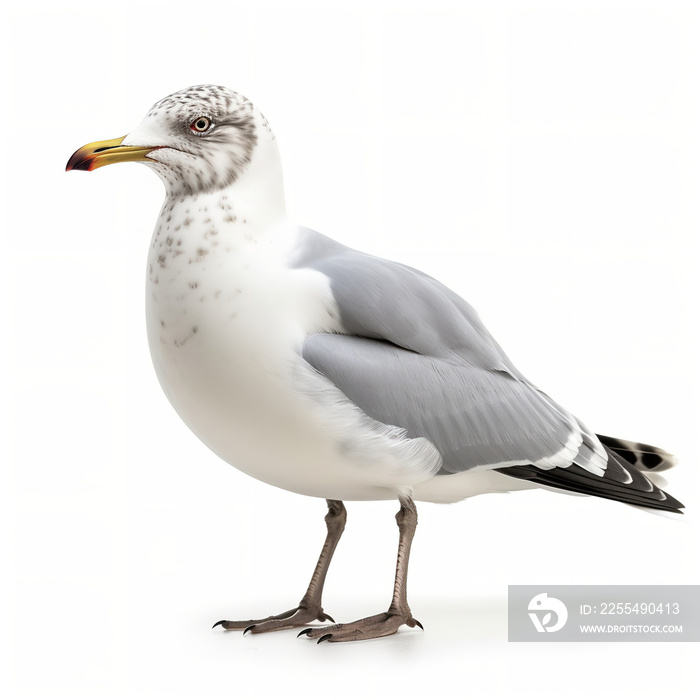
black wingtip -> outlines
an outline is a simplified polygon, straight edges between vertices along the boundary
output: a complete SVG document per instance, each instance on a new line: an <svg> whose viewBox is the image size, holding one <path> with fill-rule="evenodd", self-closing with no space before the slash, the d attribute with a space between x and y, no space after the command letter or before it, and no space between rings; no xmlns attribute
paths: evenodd
<svg viewBox="0 0 700 700"><path fill-rule="evenodd" d="M680 509L684 507L682 503L669 494L657 487L639 471L611 448L605 446L609 456L608 468L604 476L597 476L574 464L564 468L560 467L544 470L531 465L522 465L497 469L497 471L516 478L527 480L540 485L617 501L636 506L679 514L683 514ZM623 477L632 478L632 482L622 481Z"/></svg>
<svg viewBox="0 0 700 700"><path fill-rule="evenodd" d="M665 450L654 445L626 440L605 435L596 434L602 444L609 448L638 469L642 471L661 472L668 470L678 463L678 458Z"/></svg>

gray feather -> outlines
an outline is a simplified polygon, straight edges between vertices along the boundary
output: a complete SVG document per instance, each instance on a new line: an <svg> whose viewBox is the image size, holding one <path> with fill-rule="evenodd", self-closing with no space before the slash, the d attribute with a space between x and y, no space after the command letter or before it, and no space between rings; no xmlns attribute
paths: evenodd
<svg viewBox="0 0 700 700"><path fill-rule="evenodd" d="M566 420L563 413L551 410L550 404L534 389L506 373L456 363L446 359L425 356L384 341L348 335L316 334L309 338L303 348L304 358L329 379L352 401L374 420L406 429L408 437L426 437L437 447L443 458L441 473L452 473L480 466L535 463L562 450L572 433L571 422Z"/></svg>
<svg viewBox="0 0 700 700"><path fill-rule="evenodd" d="M399 346L425 355L447 359L452 358L476 367L503 371L524 379L487 330L474 310L467 302L436 280L413 268L351 249L309 229L302 229L302 242L296 258L291 263L291 267L308 267L324 273L330 280L333 294L341 312L342 320L348 334L386 340Z"/></svg>
<svg viewBox="0 0 700 700"><path fill-rule="evenodd" d="M452 473L476 467L539 463L540 468L566 467L574 460L582 467L600 473L606 462L595 455L603 451L596 438L569 413L528 382L514 367L469 304L434 279L412 268L355 251L305 228L301 245L291 266L316 269L327 276L347 335L317 334L306 339L302 356L374 420L406 429L409 437L427 437L443 455L442 473ZM561 454L573 435L580 436L569 456ZM546 461L557 454L554 464Z"/></svg>

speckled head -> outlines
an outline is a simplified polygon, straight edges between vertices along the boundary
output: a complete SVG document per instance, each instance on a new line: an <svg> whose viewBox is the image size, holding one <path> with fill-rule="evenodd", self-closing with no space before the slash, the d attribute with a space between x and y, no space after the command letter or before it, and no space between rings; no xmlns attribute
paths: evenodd
<svg viewBox="0 0 700 700"><path fill-rule="evenodd" d="M250 162L259 138L258 131L266 121L247 98L225 87L209 85L189 87L162 99L151 108L142 123L124 139L123 145L141 146L146 145L166 146L155 151L149 156L152 161L151 167L162 177L170 194L193 194L226 188L238 178Z"/></svg>
<svg viewBox="0 0 700 700"><path fill-rule="evenodd" d="M256 151L262 144L274 142L274 137L264 117L247 98L225 87L210 85L192 86L168 96L153 105L140 125L122 139L89 144L75 152L66 169L81 169L90 170L110 163L131 160L138 160L146 163L157 172L165 184L169 195L189 195L225 189L231 185L246 171Z"/></svg>

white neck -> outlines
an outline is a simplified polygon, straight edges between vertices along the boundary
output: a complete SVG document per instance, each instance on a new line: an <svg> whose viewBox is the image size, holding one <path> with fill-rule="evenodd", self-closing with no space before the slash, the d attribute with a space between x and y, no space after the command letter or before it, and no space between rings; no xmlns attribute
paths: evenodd
<svg viewBox="0 0 700 700"><path fill-rule="evenodd" d="M252 230L262 231L271 228L286 218L286 208L281 164L276 139L269 133L264 133L254 150L252 158L238 178L226 188L202 195L183 196L176 193L167 192L163 210L168 209L171 204L179 203L183 200L198 201L214 199L219 201L224 197L231 208L230 213L239 222L245 221Z"/></svg>

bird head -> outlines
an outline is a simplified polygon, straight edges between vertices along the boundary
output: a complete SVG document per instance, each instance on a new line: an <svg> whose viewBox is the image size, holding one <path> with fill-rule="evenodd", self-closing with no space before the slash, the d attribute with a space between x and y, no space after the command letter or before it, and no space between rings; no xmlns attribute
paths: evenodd
<svg viewBox="0 0 700 700"><path fill-rule="evenodd" d="M225 87L209 85L189 87L166 97L155 104L138 127L124 137L91 143L77 150L67 163L66 170L91 170L117 162L138 161L146 163L162 178L169 195L194 195L227 188L245 173L262 142L274 143L274 137L264 117L247 98Z"/></svg>

